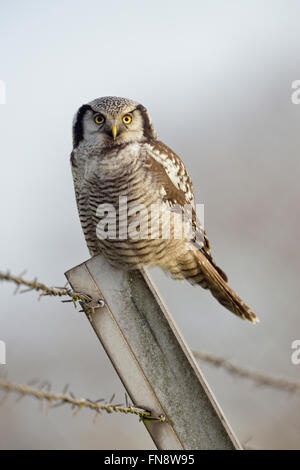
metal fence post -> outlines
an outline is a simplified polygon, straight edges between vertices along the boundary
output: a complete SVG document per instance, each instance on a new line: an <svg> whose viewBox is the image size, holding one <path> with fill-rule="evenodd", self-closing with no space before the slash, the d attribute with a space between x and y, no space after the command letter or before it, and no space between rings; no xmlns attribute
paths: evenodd
<svg viewBox="0 0 300 470"><path fill-rule="evenodd" d="M88 316L95 331L134 404L150 411L156 416L163 415L167 418L164 423L148 420L143 421L158 449L242 449L234 435L199 368L190 350L160 297L158 292L146 271L128 273L124 271L113 269L103 256L99 255L66 272L66 276L70 284L75 291L87 294L96 302L102 298L105 303L104 307L95 309L95 314Z"/></svg>

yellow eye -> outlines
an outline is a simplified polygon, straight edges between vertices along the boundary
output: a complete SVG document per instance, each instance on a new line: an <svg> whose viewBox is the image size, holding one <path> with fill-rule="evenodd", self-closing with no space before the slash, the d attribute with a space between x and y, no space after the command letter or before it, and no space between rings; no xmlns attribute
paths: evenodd
<svg viewBox="0 0 300 470"><path fill-rule="evenodd" d="M99 124L103 124L105 120L104 116L100 114L98 115L96 115L94 119L95 123L99 125Z"/></svg>
<svg viewBox="0 0 300 470"><path fill-rule="evenodd" d="M126 124L126 125L131 123L132 119L133 118L129 115L124 115L122 121L123 119L123 123Z"/></svg>

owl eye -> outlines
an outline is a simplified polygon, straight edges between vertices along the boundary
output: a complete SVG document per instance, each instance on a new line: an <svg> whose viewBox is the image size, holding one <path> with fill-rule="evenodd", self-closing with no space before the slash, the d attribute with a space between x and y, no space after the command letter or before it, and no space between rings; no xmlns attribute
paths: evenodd
<svg viewBox="0 0 300 470"><path fill-rule="evenodd" d="M103 124L105 120L104 116L100 114L98 116L97 114L94 118L95 123L99 125L99 124Z"/></svg>
<svg viewBox="0 0 300 470"><path fill-rule="evenodd" d="M122 121L123 119L123 123L126 124L130 124L132 120L132 117L129 115L124 115Z"/></svg>

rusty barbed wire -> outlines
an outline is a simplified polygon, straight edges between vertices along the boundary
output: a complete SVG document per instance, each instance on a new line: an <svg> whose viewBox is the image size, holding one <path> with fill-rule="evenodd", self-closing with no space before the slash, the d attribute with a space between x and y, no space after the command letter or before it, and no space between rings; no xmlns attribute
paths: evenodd
<svg viewBox="0 0 300 470"><path fill-rule="evenodd" d="M229 373L238 377L248 379L253 381L259 385L272 387L284 391L300 393L300 382L294 381L283 377L279 377L256 371L241 366L237 366L233 364L225 358L216 356L212 354L198 351L193 351L195 358L204 361L213 366L225 369ZM24 272L17 276L11 275L10 272L4 273L0 271L0 280L11 282L15 283L17 287L15 293L19 290L20 286L26 286L28 289L21 291L21 293L28 292L33 290L37 291L41 291L40 297L48 295L61 297L66 296L70 297L76 307L76 301L80 301L89 303L92 299L87 295L83 293L78 293L73 291L67 287L60 288L56 287L49 287L42 283L38 282L36 278L31 281L26 280L23 278ZM65 300L64 302L69 302Z"/></svg>
<svg viewBox="0 0 300 470"><path fill-rule="evenodd" d="M84 301L88 302L92 300L88 295L81 293L75 292L71 289L67 287L49 287L44 284L37 281L37 277L30 281L27 280L22 277L25 273L25 271L18 276L11 275L9 271L5 273L0 272L0 280L5 281L12 282L17 285L14 293L18 292L21 286L25 286L28 288L19 292L22 293L28 292L34 290L41 293L39 297L40 298L44 296L56 296L61 297L66 296L70 297L73 302L79 301Z"/></svg>
<svg viewBox="0 0 300 470"><path fill-rule="evenodd" d="M225 358L216 356L211 354L198 351L193 351L195 358L206 362L215 367L222 368L231 374L236 376L254 381L257 384L263 386L267 386L290 392L295 392L300 393L300 382L291 380L286 378L280 377L275 376L249 369L241 366L237 366L233 364Z"/></svg>
<svg viewBox="0 0 300 470"><path fill-rule="evenodd" d="M85 398L76 398L71 391L67 396L66 392L68 387L65 388L63 393L53 393L50 389L50 384L48 381L41 384L39 388L33 388L27 384L19 384L13 383L3 377L0 381L0 389L4 391L4 396L0 403L3 403L10 392L16 393L19 395L18 399L19 399L25 396L31 396L42 401L45 400L49 403L49 408L54 408L66 404L70 404L76 413L84 407L96 412L96 417L103 411L104 411L110 414L114 412L125 414L133 414L138 416L142 420L153 420L161 422L165 422L165 416L160 416L156 417L152 416L151 412L135 406L129 403L126 395L126 406L119 404L113 404L114 394L108 403L99 403L105 400L101 399L95 401Z"/></svg>

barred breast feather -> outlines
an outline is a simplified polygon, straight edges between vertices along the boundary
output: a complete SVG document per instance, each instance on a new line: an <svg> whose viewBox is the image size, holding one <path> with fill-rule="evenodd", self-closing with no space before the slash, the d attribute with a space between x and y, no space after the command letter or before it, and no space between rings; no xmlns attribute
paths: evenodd
<svg viewBox="0 0 300 470"><path fill-rule="evenodd" d="M228 285L226 275L215 263L212 257L208 239L203 229L196 219L193 188L191 178L179 157L160 141L147 140L141 143L130 144L101 154L94 154L93 148L88 152L88 167L79 169L76 165L76 151L72 156L76 198L82 227L91 256L102 252L114 266L127 269L137 269L143 266L159 266L177 279L187 279L190 283L200 285L211 292L221 304L240 317L255 322L257 318ZM99 219L96 214L99 204L113 204L117 209L120 196L126 196L128 205L128 213L133 205L142 204L150 211L150 205L161 204L167 212L177 205L191 204L192 208L192 223L196 226L199 237L188 245L185 240L147 238L135 240L127 239L101 240L97 238L96 229ZM117 224L124 215L117 211ZM127 212L128 224L131 219ZM76 179L79 170L81 177Z"/></svg>

